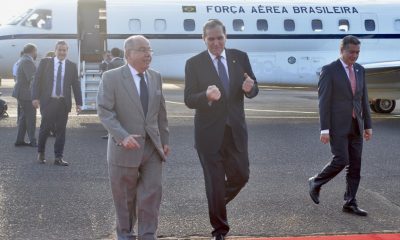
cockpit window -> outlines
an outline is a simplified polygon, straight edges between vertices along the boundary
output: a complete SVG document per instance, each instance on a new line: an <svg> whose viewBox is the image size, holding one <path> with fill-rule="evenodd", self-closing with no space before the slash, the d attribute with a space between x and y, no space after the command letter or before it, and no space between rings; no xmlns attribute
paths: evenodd
<svg viewBox="0 0 400 240"><path fill-rule="evenodd" d="M9 25L16 25L21 22L21 20L25 18L26 16L32 12L32 9L29 9L20 14L11 18L6 24Z"/></svg>
<svg viewBox="0 0 400 240"><path fill-rule="evenodd" d="M22 25L24 26L37 28L44 29L51 29L52 25L52 19L51 10L39 9L37 9L24 21Z"/></svg>

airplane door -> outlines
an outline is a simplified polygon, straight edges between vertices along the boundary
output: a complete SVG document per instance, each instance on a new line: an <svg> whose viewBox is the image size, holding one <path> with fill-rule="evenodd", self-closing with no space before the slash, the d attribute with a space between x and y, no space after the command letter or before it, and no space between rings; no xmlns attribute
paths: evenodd
<svg viewBox="0 0 400 240"><path fill-rule="evenodd" d="M80 55L81 61L93 62L100 62L102 59L102 53L106 48L105 44L106 36L106 26L105 22L106 20L105 16L106 4L105 0L78 0L78 31L80 38Z"/></svg>

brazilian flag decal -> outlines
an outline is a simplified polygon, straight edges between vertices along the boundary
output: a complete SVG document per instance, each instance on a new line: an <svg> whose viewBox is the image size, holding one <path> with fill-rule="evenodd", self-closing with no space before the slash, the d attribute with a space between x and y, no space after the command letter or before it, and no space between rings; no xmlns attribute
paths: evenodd
<svg viewBox="0 0 400 240"><path fill-rule="evenodd" d="M195 13L196 11L196 6L182 6L182 11L185 13Z"/></svg>

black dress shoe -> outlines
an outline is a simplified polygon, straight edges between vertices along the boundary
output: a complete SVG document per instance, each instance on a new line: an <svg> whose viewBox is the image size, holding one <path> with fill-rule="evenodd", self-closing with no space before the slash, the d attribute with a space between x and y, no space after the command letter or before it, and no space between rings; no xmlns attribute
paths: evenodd
<svg viewBox="0 0 400 240"><path fill-rule="evenodd" d="M224 235L220 234L219 234L215 236L211 239L214 240L224 240L225 239Z"/></svg>
<svg viewBox="0 0 400 240"><path fill-rule="evenodd" d="M64 161L63 158L55 158L54 164L56 165L63 166L67 166L69 165L68 162Z"/></svg>
<svg viewBox="0 0 400 240"><path fill-rule="evenodd" d="M316 187L314 181L315 177L311 177L311 179L310 177L308 181L309 183L309 194L311 198L315 204L319 204L319 196L320 188Z"/></svg>
<svg viewBox="0 0 400 240"><path fill-rule="evenodd" d="M108 134L101 137L103 139L108 139Z"/></svg>
<svg viewBox="0 0 400 240"><path fill-rule="evenodd" d="M344 205L342 209L344 213L345 212L353 214L360 216L366 216L369 214L364 210L357 207L359 206L353 205Z"/></svg>
<svg viewBox="0 0 400 240"><path fill-rule="evenodd" d="M14 145L15 147L26 146L30 146L30 143L24 142L15 142Z"/></svg>

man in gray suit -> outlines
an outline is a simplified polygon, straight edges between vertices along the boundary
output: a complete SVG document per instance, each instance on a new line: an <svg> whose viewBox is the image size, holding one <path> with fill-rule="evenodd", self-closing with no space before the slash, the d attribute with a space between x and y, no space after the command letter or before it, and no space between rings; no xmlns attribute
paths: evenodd
<svg viewBox="0 0 400 240"><path fill-rule="evenodd" d="M36 110L33 106L31 100L31 86L35 76L36 68L34 61L37 56L37 47L33 44L24 45L23 54L19 61L16 73L16 84L14 88L13 95L18 100L18 104L21 108L18 121L18 128L17 137L16 141L14 145L18 147L19 146L29 146L36 147L37 145L35 136L36 122ZM28 143L25 142L25 137L26 133L28 135L30 142Z"/></svg>
<svg viewBox="0 0 400 240"><path fill-rule="evenodd" d="M156 239L156 234L162 189L162 166L169 152L168 140L169 134L167 116L164 97L162 91L162 81L159 73L149 68L152 57L152 51L148 40L142 36L132 36L124 41L125 55L128 64L116 69L104 72L97 97L99 118L109 134L107 156L112 194L116 210L117 226L117 236L119 240L126 239L135 239L134 225L138 220L138 239Z"/></svg>
<svg viewBox="0 0 400 240"><path fill-rule="evenodd" d="M325 144L330 143L333 159L323 169L320 173L309 179L309 194L314 203L319 204L319 195L321 187L332 179L346 167L346 190L344 196L344 204L342 210L346 212L361 216L366 216L367 212L359 208L356 199L356 195L360 181L361 161L363 142L363 137L368 141L372 136L372 128L366 84L365 79L365 71L362 66L356 63L360 52L360 41L354 36L348 35L342 39L340 46L341 58L323 67L321 73L318 86L320 122L321 131L320 138L321 142Z"/></svg>
<svg viewBox="0 0 400 240"><path fill-rule="evenodd" d="M124 59L121 56L121 50L118 48L112 48L111 50L111 54L112 58L110 62L108 63L107 68L109 70L116 68L117 68L124 65L125 63Z"/></svg>

